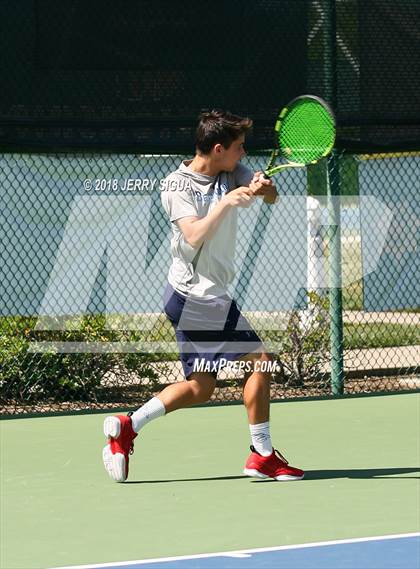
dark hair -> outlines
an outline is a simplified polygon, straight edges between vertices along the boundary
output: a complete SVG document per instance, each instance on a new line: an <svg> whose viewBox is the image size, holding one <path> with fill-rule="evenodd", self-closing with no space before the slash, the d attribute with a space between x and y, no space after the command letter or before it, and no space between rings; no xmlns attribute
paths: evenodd
<svg viewBox="0 0 420 569"><path fill-rule="evenodd" d="M197 151L203 154L209 154L215 144L222 144L227 150L232 142L238 138L252 127L252 120L248 118L244 118L233 114L228 111L217 110L213 110L209 112L202 112L199 116L199 123L196 132L196 147Z"/></svg>

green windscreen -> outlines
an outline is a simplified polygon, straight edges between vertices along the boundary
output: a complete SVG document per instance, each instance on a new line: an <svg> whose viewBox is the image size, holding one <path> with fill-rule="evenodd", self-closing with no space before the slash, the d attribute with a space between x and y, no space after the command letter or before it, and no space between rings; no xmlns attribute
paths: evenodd
<svg viewBox="0 0 420 569"><path fill-rule="evenodd" d="M324 105L315 99L303 98L293 103L280 117L278 136L280 153L288 160L296 163L307 164L317 160L329 153L334 143L335 135L335 122L333 117Z"/></svg>

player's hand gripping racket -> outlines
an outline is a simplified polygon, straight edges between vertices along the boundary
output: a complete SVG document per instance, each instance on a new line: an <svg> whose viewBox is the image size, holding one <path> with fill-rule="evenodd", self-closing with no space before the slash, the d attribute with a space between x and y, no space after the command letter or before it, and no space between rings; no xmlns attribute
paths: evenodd
<svg viewBox="0 0 420 569"><path fill-rule="evenodd" d="M314 164L331 153L335 142L336 126L334 114L326 102L318 97L310 95L304 95L294 99L285 107L281 110L275 125L275 134L276 144L263 175L268 178L288 168L304 167L309 164ZM279 157L287 160L286 164L274 165Z"/></svg>

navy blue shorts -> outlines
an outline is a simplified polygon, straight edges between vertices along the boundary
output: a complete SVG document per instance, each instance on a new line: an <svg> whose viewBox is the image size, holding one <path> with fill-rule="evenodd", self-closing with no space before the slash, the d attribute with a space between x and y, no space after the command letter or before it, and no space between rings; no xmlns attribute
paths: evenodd
<svg viewBox="0 0 420 569"><path fill-rule="evenodd" d="M183 370L186 378L195 371L209 371L217 378L217 371L229 363L245 355L254 352L260 353L264 350L261 340L240 311L235 301L226 295L210 300L199 299L185 296L177 291L168 283L164 296L164 310L175 330Z"/></svg>

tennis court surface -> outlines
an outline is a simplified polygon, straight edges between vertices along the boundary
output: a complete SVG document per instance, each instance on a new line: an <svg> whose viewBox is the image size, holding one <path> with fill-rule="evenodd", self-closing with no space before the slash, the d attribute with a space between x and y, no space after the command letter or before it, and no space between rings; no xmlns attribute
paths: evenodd
<svg viewBox="0 0 420 569"><path fill-rule="evenodd" d="M249 479L241 474L248 450L248 428L244 409L238 405L184 409L148 425L136 441L127 484L112 484L103 469L101 455L103 443L102 426L103 414L5 420L1 422L1 569L26 569L81 566L179 568L255 568L263 567L296 568L419 568L420 496L420 397L417 393L400 395L317 401L274 403L271 408L273 440L291 463L306 469L306 477L302 482L286 483Z"/></svg>

